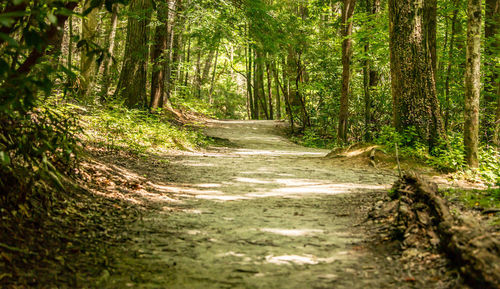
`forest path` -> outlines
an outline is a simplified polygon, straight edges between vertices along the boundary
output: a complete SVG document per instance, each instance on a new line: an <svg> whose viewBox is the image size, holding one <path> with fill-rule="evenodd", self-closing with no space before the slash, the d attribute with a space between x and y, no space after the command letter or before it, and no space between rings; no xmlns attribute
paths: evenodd
<svg viewBox="0 0 500 289"><path fill-rule="evenodd" d="M159 209L149 213L132 228L133 243L130 256L121 257L106 284L106 288L362 288L416 288L421 285L402 281L402 267L390 258L366 245L366 236L362 222L366 215L366 210L376 196L387 190L395 177L372 169L357 169L347 166L336 166L326 159L327 150L306 148L295 144L279 134L282 123L271 121L208 121L206 131L209 136L230 140L230 147L216 149L202 153L186 153L170 157L167 171L150 170L150 183L162 192Z"/></svg>

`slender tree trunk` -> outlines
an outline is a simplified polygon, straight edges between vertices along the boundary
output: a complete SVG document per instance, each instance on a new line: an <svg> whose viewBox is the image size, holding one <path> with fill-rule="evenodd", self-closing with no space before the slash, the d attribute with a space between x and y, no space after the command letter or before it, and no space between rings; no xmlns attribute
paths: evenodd
<svg viewBox="0 0 500 289"><path fill-rule="evenodd" d="M200 47L198 47L197 52L196 64L195 73L195 79L194 79L196 91L197 91L197 97L200 98L201 98L202 75L202 68L201 59L202 51Z"/></svg>
<svg viewBox="0 0 500 289"><path fill-rule="evenodd" d="M272 120L274 119L273 106L272 88L272 84L270 70L270 65L269 61L270 60L266 61L266 65L267 83L268 96L269 112L269 119Z"/></svg>
<svg viewBox="0 0 500 289"><path fill-rule="evenodd" d="M201 80L202 85L206 83L208 79L214 58L215 56L216 50L217 49L212 47L210 50L208 55L206 59L205 58L205 63L202 76L202 82ZM219 41L217 39L216 43L216 47L218 47L218 43Z"/></svg>
<svg viewBox="0 0 500 289"><path fill-rule="evenodd" d="M192 64L190 64L191 58L191 37L189 34L188 38L187 50L184 68L185 69L184 86L187 87L189 79L189 71L191 67L188 67ZM188 27L188 34L190 31L190 29Z"/></svg>
<svg viewBox="0 0 500 289"><path fill-rule="evenodd" d="M275 61L273 69L274 73L276 89L276 114L277 120L281 120L282 116L281 115L281 103L280 88L277 70L278 70L278 63L276 62Z"/></svg>
<svg viewBox="0 0 500 289"><path fill-rule="evenodd" d="M72 15L69 15L68 32L68 47L67 64L67 68L69 71L68 75L67 73L66 85L64 91L64 98L66 97L69 87L74 85L74 81L73 66L72 64L73 60L73 22Z"/></svg>
<svg viewBox="0 0 500 289"><path fill-rule="evenodd" d="M374 69L373 61L369 58L370 46L370 40L367 38L364 48L366 58L363 65L363 78L364 100L365 110L364 108L365 128L364 138L367 142L372 140L372 133L373 129L374 121L372 114L373 104L373 99L372 92L374 92L376 87L378 83L378 71ZM365 0L366 12L370 14L374 18L379 13L380 9L380 0ZM367 28L371 30L374 28L372 24Z"/></svg>
<svg viewBox="0 0 500 289"><path fill-rule="evenodd" d="M352 23L351 19L354 11L355 0L344 0L344 3L342 11L342 35L343 39L342 50L342 62L343 66L341 95L340 104L339 116L338 133L337 138L342 143L347 143L347 129L349 107L350 75L350 65L352 53L352 41L350 37L352 33Z"/></svg>
<svg viewBox="0 0 500 289"><path fill-rule="evenodd" d="M252 53L251 48L248 44L248 46L245 50L247 55L247 67L246 76L248 101L249 119L255 119L255 114L253 102L252 78L252 69L253 65L252 60Z"/></svg>
<svg viewBox="0 0 500 289"><path fill-rule="evenodd" d="M216 75L218 61L219 53L219 45L217 45L215 57L215 60L213 69L211 82L210 86L209 97L209 103L212 104L212 96L214 91Z"/></svg>
<svg viewBox="0 0 500 289"><path fill-rule="evenodd" d="M110 82L110 76L109 71L114 54L115 41L117 25L118 21L118 4L114 4L112 10L109 32L107 39L107 54L102 63L102 84L100 96L101 96L101 101L105 101L108 95L108 91Z"/></svg>
<svg viewBox="0 0 500 289"><path fill-rule="evenodd" d="M465 112L464 135L464 140L466 156L465 158L468 165L473 168L477 168L479 164L478 161L478 148L479 126L479 104L481 84L480 81L480 66L481 18L481 0L468 0L468 17L467 40L466 61L465 84Z"/></svg>
<svg viewBox="0 0 500 289"><path fill-rule="evenodd" d="M444 136L438 100L436 93L434 72L431 54L432 48L429 48L428 38L428 32L423 30L430 26L424 23L427 19L423 18L423 2L428 0L389 0L389 13L391 72L393 104L393 122L396 129L400 132L412 127L416 130L420 138L427 142L430 152L436 146L440 138Z"/></svg>
<svg viewBox="0 0 500 289"><path fill-rule="evenodd" d="M172 0L168 2L168 15L167 45L167 49L165 59L166 60L163 68L165 75L165 92L163 95L163 108L171 109L170 101L172 88L173 88L172 77L173 65L173 48L175 32L174 27L175 25L177 0Z"/></svg>
<svg viewBox="0 0 500 289"><path fill-rule="evenodd" d="M164 106L165 82L165 67L169 50L168 51L169 25L169 2L159 2L157 8L157 15L158 21L163 25L156 26L154 34L154 42L152 46L151 58L152 66L151 92L150 105L152 111Z"/></svg>
<svg viewBox="0 0 500 289"><path fill-rule="evenodd" d="M181 47L183 47L183 38L185 26L185 18L183 14L184 10L184 5L182 0L176 0L176 9L174 21L173 26L173 33L172 56L172 73L170 79L170 83L169 87L170 93L175 88L177 83L183 83L180 75L180 66L182 59L183 54Z"/></svg>
<svg viewBox="0 0 500 289"><path fill-rule="evenodd" d="M127 34L123 64L115 94L116 97L121 96L125 98L127 107L135 107L139 105L145 105L146 101L146 93L148 50L148 25L150 21L151 11L151 4L150 0L132 0L129 7L130 15L128 19L127 30Z"/></svg>
<svg viewBox="0 0 500 289"><path fill-rule="evenodd" d="M454 2L454 8L451 25L451 31L449 48L448 55L448 61L445 82L445 99L444 128L447 133L449 127L450 111L451 107L450 98L450 86L451 72L453 60L453 53L456 31L456 25L458 13L458 5L460 0Z"/></svg>
<svg viewBox="0 0 500 289"><path fill-rule="evenodd" d="M92 83L93 79L93 74L95 63L95 58L93 53L91 53L91 49L92 49L90 45L85 45L82 50L80 57L80 84L79 93L82 97L86 96L88 90ZM94 8L89 14L82 18L81 35L84 40L89 44L95 41L98 34L97 23L98 25L98 9ZM83 10L85 10L91 7L91 0L86 0L84 5Z"/></svg>
<svg viewBox="0 0 500 289"><path fill-rule="evenodd" d="M282 60L282 73L283 85L280 85L279 80L278 71L276 71L276 73L275 77L277 82L280 86L283 93L284 98L285 102L285 109L290 121L290 128L292 135L294 132L294 121L291 104L289 94L289 90L288 77L286 74L287 62L286 64L286 59L283 55Z"/></svg>
<svg viewBox="0 0 500 289"><path fill-rule="evenodd" d="M260 106L265 118L269 120L269 116L265 100L264 79L264 59L263 54L258 47L255 52L256 52L255 65L255 72L254 76L255 80L254 91L254 97L257 102L256 107Z"/></svg>

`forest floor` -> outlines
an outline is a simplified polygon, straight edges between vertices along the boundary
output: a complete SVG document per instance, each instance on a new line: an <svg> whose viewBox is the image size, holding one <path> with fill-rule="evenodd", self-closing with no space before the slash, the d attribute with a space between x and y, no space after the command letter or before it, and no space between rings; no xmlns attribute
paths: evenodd
<svg viewBox="0 0 500 289"><path fill-rule="evenodd" d="M271 121L210 121L205 124L205 133L216 139L219 145L201 152L172 152L138 158L123 154L111 154L93 151L95 161L88 163L89 170L98 181L92 190L98 194L123 200L141 207L141 219L127 226L122 234L122 243L114 248L114 256L98 279L98 288L388 288L451 288L457 280L447 267L444 258L428 253L427 263L434 263L430 266L402 263L397 245L390 242L379 242L373 232L373 224L366 221L368 212L376 202L386 198L387 191L396 179L394 170L355 166L347 162L325 158L328 150L306 148L292 143L283 134L283 123Z"/></svg>

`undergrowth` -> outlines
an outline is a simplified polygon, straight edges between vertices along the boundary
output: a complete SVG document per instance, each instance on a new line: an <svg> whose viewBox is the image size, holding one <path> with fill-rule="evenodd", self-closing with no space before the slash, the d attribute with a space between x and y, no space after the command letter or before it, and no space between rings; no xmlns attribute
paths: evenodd
<svg viewBox="0 0 500 289"><path fill-rule="evenodd" d="M140 154L148 152L163 151L170 149L177 149L188 150L206 146L212 141L200 132L192 128L182 127L172 124L168 116L160 112L151 113L145 110L133 109L128 109L117 105L113 105L108 107L94 108L88 113L82 117L83 126L89 141L110 149L124 149L136 154Z"/></svg>
<svg viewBox="0 0 500 289"><path fill-rule="evenodd" d="M449 173L454 173L456 177L462 178L473 182L477 181L484 182L492 186L500 186L500 152L493 147L484 144L479 147L479 168L475 170L469 169L464 161L465 157L463 136L458 133L451 133L447 136L447 140L438 146L430 154L426 145L418 140L419 138L415 129L409 128L403 133L398 133L392 126L383 126L374 143L382 146L382 150L391 154L395 154L395 144L398 144L399 153L402 158L411 159L424 164L439 171ZM307 129L303 134L292 136L291 138L294 142L307 147L331 149L338 145L333 138L323 136L311 129Z"/></svg>
<svg viewBox="0 0 500 289"><path fill-rule="evenodd" d="M382 128L380 136L376 139L376 143L383 146L386 151L394 152L396 143L398 144L401 156L405 157L409 157L422 162L442 172L453 172L457 177L461 177L469 181L481 181L486 183L491 186L500 186L500 152L494 148L484 144L479 147L479 168L475 169L469 169L465 161L464 145L463 136L457 133L451 133L447 136L447 140L437 146L430 154L425 144L418 141L415 129L409 128L403 133L397 133L393 127L386 126Z"/></svg>

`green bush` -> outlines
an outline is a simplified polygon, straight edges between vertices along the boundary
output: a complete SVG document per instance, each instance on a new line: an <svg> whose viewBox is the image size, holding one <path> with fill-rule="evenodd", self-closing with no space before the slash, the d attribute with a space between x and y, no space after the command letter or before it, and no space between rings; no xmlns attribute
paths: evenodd
<svg viewBox="0 0 500 289"><path fill-rule="evenodd" d="M49 196L42 196L46 186L56 186L62 189L61 174L68 173L76 166L79 147L76 135L81 131L74 110L68 105L56 104L54 100L45 100L23 114L18 111L4 111L1 117L0 128L0 184L2 201L14 204L21 203L34 194L40 195L43 199Z"/></svg>

